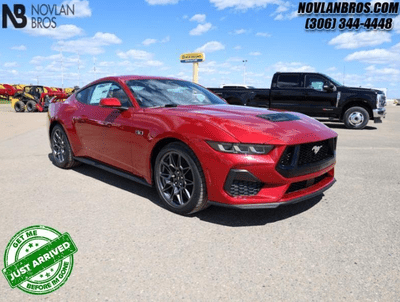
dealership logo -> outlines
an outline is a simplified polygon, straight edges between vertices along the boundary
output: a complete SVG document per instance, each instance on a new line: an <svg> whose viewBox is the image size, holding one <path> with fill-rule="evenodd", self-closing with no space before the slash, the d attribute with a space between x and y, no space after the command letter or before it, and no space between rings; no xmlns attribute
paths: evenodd
<svg viewBox="0 0 400 302"><path fill-rule="evenodd" d="M27 18L26 13L26 9L25 5L19 4L14 4L11 9L7 4L2 4L2 28L8 28L8 21L11 21L12 25L17 29L24 28L28 25L29 27L34 28L57 28L56 17L59 16L66 16L75 14L75 9L74 5L64 5L58 6L55 4L52 5L48 4L41 4L31 5L31 15L30 19Z"/></svg>
<svg viewBox="0 0 400 302"><path fill-rule="evenodd" d="M320 146L315 146L312 148L312 152L313 151L315 155L319 152L322 147L322 145Z"/></svg>

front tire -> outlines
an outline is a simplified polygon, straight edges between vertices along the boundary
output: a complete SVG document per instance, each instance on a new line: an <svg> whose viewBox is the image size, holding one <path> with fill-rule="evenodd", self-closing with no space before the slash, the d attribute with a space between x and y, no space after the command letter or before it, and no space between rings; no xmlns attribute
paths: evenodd
<svg viewBox="0 0 400 302"><path fill-rule="evenodd" d="M344 117L344 122L346 127L350 129L363 129L367 125L369 120L369 116L368 112L365 108L361 107L351 107L345 112Z"/></svg>
<svg viewBox="0 0 400 302"><path fill-rule="evenodd" d="M56 125L53 129L51 133L51 146L53 157L53 163L58 167L66 169L72 168L78 164L73 158L73 153L66 134L62 127L60 125Z"/></svg>
<svg viewBox="0 0 400 302"><path fill-rule="evenodd" d="M157 156L155 164L154 174L154 178L157 191L161 199L168 209L173 212L184 215L195 213L207 207L207 196L205 178L199 161L194 153L189 147L182 143L175 142L169 144L163 148Z"/></svg>
<svg viewBox="0 0 400 302"><path fill-rule="evenodd" d="M14 106L14 110L17 112L24 112L25 110L25 106L24 102L20 101L16 102Z"/></svg>

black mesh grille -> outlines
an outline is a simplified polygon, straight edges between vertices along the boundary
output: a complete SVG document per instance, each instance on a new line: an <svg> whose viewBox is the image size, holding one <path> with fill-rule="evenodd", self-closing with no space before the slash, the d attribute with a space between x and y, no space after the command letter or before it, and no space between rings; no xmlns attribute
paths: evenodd
<svg viewBox="0 0 400 302"><path fill-rule="evenodd" d="M291 184L286 192L286 193L290 193L301 190L316 184L318 183L327 177L328 177L328 174L324 174L316 178L299 182L296 182Z"/></svg>
<svg viewBox="0 0 400 302"><path fill-rule="evenodd" d="M300 145L300 150L298 164L300 166L306 164L318 162L331 157L333 156L333 151L329 145L329 140L326 140L321 142L304 144Z"/></svg>
<svg viewBox="0 0 400 302"><path fill-rule="evenodd" d="M233 180L228 193L234 197L239 196L253 196L259 193L263 185L261 182L257 182L238 180Z"/></svg>

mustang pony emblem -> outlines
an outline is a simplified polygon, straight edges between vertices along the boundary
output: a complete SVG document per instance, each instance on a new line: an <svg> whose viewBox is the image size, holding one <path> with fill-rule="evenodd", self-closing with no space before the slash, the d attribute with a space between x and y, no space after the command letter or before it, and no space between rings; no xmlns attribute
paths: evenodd
<svg viewBox="0 0 400 302"><path fill-rule="evenodd" d="M312 150L316 155L322 147L322 145L320 146L314 146L312 149Z"/></svg>

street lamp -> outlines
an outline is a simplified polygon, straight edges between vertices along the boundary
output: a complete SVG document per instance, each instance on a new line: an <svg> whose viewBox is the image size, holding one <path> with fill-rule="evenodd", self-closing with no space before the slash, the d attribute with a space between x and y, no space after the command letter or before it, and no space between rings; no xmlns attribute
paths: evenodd
<svg viewBox="0 0 400 302"><path fill-rule="evenodd" d="M243 82L245 86L246 84L246 66L247 60L243 60L242 63L243 61Z"/></svg>

